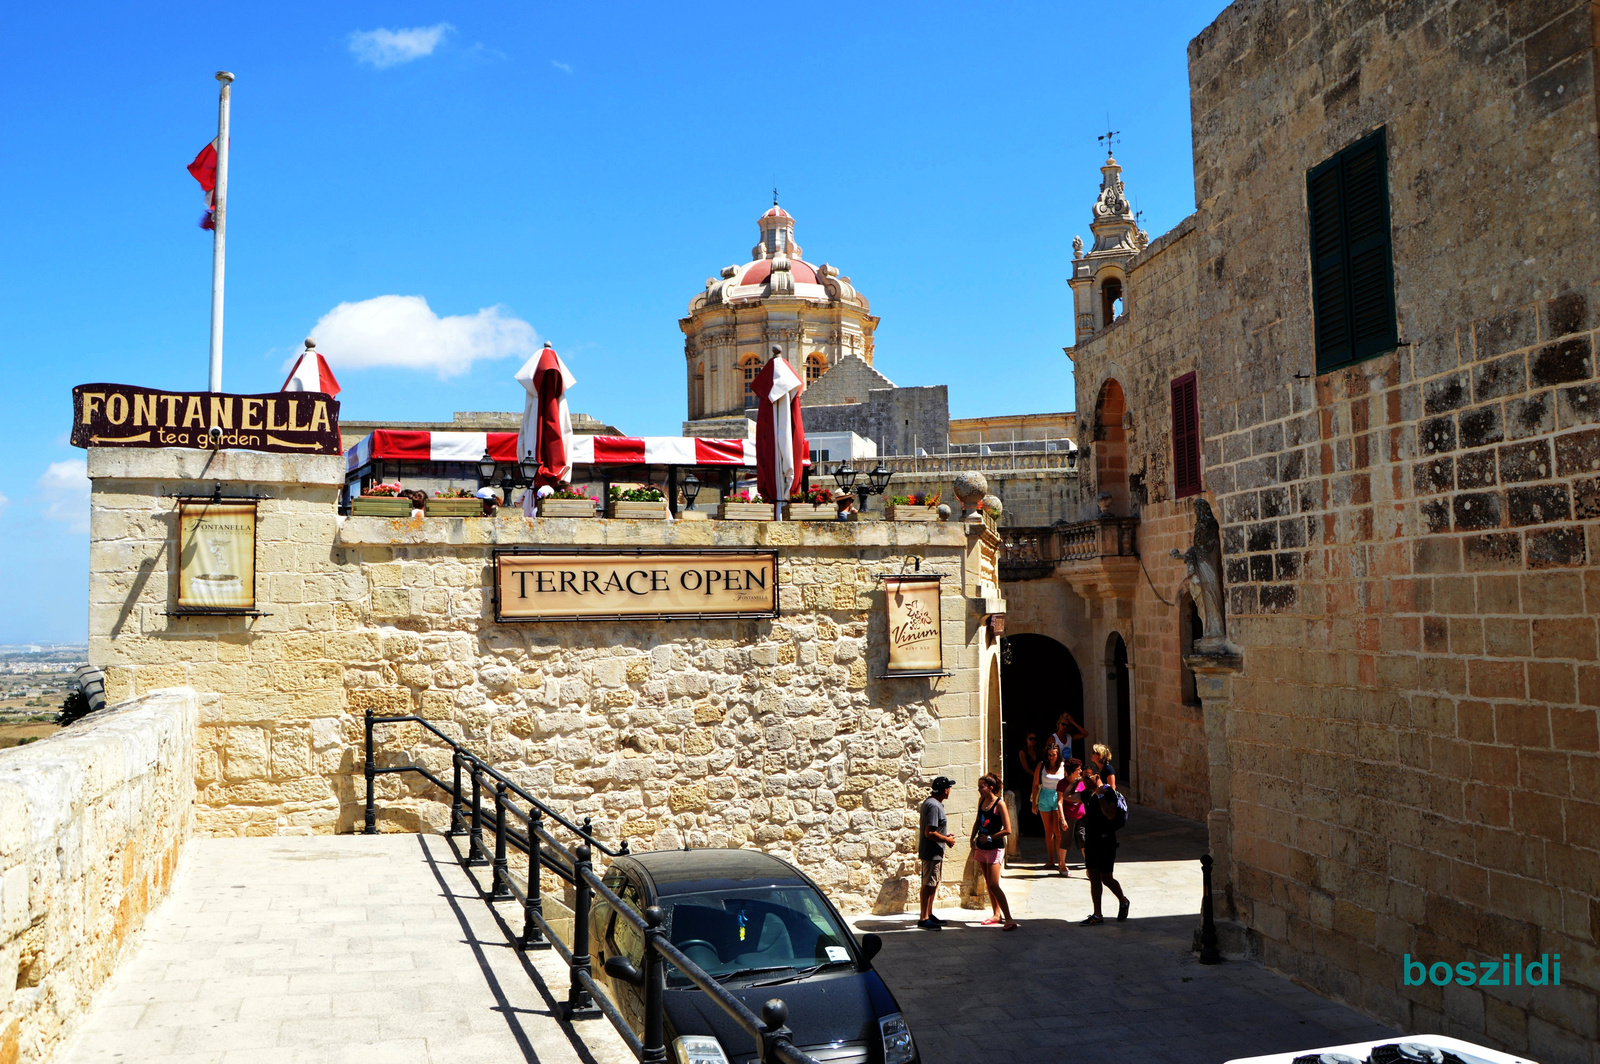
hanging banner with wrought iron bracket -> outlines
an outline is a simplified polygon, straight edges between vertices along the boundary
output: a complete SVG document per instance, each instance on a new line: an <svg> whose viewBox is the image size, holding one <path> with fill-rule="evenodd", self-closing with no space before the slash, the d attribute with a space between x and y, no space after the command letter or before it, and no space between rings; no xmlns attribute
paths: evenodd
<svg viewBox="0 0 1600 1064"><path fill-rule="evenodd" d="M885 676L890 677L935 676L945 675L942 659L942 633L940 603L941 575L916 573L884 577L888 640L888 660Z"/></svg>
<svg viewBox="0 0 1600 1064"><path fill-rule="evenodd" d="M71 444L80 447L182 447L208 450L241 449L282 453L338 455L343 453L338 424L339 404L330 394L310 392L276 392L253 395L171 392L114 384L85 384L74 387Z"/></svg>

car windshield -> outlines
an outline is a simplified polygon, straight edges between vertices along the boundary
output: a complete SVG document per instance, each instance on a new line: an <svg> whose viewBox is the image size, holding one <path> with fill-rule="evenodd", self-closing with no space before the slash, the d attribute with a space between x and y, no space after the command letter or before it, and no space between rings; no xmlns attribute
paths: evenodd
<svg viewBox="0 0 1600 1064"><path fill-rule="evenodd" d="M791 974L794 970L853 963L846 932L817 893L808 887L769 887L736 889L662 897L660 904L666 916L663 927L672 943L713 977L724 980ZM665 970L669 985L686 985L689 980L672 965Z"/></svg>

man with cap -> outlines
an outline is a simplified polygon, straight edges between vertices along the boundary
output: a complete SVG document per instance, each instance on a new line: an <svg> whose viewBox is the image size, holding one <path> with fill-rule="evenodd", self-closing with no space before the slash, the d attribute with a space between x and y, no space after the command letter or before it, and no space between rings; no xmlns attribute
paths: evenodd
<svg viewBox="0 0 1600 1064"><path fill-rule="evenodd" d="M481 501L483 516L494 516L499 508L500 502L498 493L493 488L485 487L477 490L474 496Z"/></svg>
<svg viewBox="0 0 1600 1064"><path fill-rule="evenodd" d="M918 851L922 870L920 918L916 926L921 929L938 930L943 923L932 913L935 897L941 877L945 848L955 845L955 836L947 832L947 819L943 804L955 784L953 779L941 775L934 778L930 786L931 793L922 803L919 820L919 844Z"/></svg>

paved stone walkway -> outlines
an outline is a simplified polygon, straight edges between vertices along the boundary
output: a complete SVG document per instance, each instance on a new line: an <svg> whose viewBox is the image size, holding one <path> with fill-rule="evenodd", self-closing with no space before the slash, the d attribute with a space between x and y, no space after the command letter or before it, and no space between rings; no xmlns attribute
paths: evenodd
<svg viewBox="0 0 1600 1064"><path fill-rule="evenodd" d="M151 916L135 951L101 991L86 1023L56 1060L64 1064L456 1064L473 1061L528 1061L543 1064L610 1064L633 1059L604 1019L579 1022L580 1039L554 1015L569 983L559 957L549 950L530 953L531 965L507 941L508 926L520 931L520 907L502 906L503 924L457 864L449 840L436 836L382 835L193 840L186 846L172 892Z"/></svg>
<svg viewBox="0 0 1600 1064"><path fill-rule="evenodd" d="M913 928L916 917L858 917L852 921L859 932L874 931L885 939L876 966L898 997L927 1064L1023 1062L1056 1060L1137 1061L1141 1064L1216 1064L1237 1058L1386 1037L1396 1032L1254 964L1240 961L1202 967L1189 951L1198 919L1201 884L1198 859L1206 850L1205 828L1195 822L1135 807L1120 850L1116 876L1132 902L1129 921L1115 922L1116 900L1106 891L1104 926L1076 926L1092 909L1087 882L1076 870L1068 880L1044 869L1042 840L1028 840L1020 860L1007 869L1003 885L1020 928L1009 933L979 924L989 911L937 909L948 925L937 933Z"/></svg>
<svg viewBox="0 0 1600 1064"><path fill-rule="evenodd" d="M553 950L523 955L509 944L521 912L513 903L492 910L457 862L449 839L433 836L194 839L186 848L172 892L151 916L137 946L99 995L86 1023L56 1058L62 1064L437 1064L492 1060L564 1064L622 1064L633 1059L604 1019L565 1025L555 1015L567 988L566 970ZM1012 934L978 925L987 912L940 910L950 925L940 933L913 930L915 916L855 918L856 929L884 935L878 968L902 1003L927 1064L1000 1064L1074 1058L1208 1064L1271 1052L1386 1037L1391 1031L1251 963L1200 966L1187 950L1197 919L1202 826L1137 808L1120 854L1119 876L1134 903L1130 920L1088 929L1075 925L1089 910L1087 882L1044 871L1037 844L1006 872L1006 887L1022 928Z"/></svg>

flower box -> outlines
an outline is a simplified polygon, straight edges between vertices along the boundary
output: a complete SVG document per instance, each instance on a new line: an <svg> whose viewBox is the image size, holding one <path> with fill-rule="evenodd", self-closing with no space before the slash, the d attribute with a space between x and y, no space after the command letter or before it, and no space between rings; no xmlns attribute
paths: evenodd
<svg viewBox="0 0 1600 1064"><path fill-rule="evenodd" d="M787 505L788 520L835 520L838 512L838 504L831 503L816 505L792 502Z"/></svg>
<svg viewBox="0 0 1600 1064"><path fill-rule="evenodd" d="M351 512L353 516L368 516L398 518L410 518L412 510L412 500L404 497L382 496L358 496L351 500Z"/></svg>
<svg viewBox="0 0 1600 1064"><path fill-rule="evenodd" d="M560 499L547 497L538 500L538 513L541 518L591 518L595 516L596 510L595 502L591 499ZM642 505L646 506L655 504L641 503L643 504L618 504L621 505Z"/></svg>
<svg viewBox="0 0 1600 1064"><path fill-rule="evenodd" d="M939 520L936 507L922 505L900 505L890 504L885 507L885 519L890 521L907 522L931 522Z"/></svg>
<svg viewBox="0 0 1600 1064"><path fill-rule="evenodd" d="M431 517L479 517L483 515L482 501L476 498L442 497L427 499L425 506L425 515Z"/></svg>
<svg viewBox="0 0 1600 1064"><path fill-rule="evenodd" d="M618 519L651 520L666 520L669 516L668 506L665 500L649 502L617 500L612 502L610 517Z"/></svg>
<svg viewBox="0 0 1600 1064"><path fill-rule="evenodd" d="M764 502L757 503L724 501L719 505L718 518L722 520L774 520L776 510L772 504Z"/></svg>

